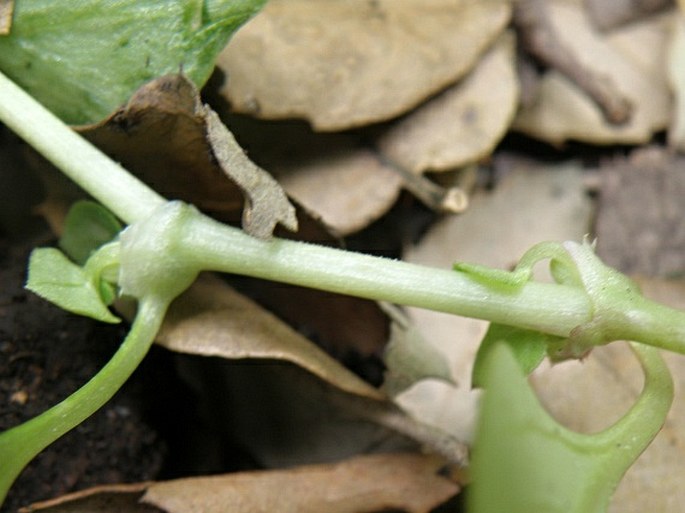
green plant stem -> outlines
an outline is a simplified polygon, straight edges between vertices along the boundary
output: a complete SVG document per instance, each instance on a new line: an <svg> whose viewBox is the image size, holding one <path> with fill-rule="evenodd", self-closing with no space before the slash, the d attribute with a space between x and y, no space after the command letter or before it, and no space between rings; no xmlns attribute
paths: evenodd
<svg viewBox="0 0 685 513"><path fill-rule="evenodd" d="M146 217L157 207L164 203L165 199L131 175L123 168L75 132L43 106L0 72L0 121L6 125L102 204L106 206L124 221L129 224Z"/></svg>
<svg viewBox="0 0 685 513"><path fill-rule="evenodd" d="M530 282L515 290L484 284L462 273L304 243L278 239L260 240L201 215L192 215L176 248L199 268L256 277L366 298L391 302L487 320L562 336L567 336L573 328L588 321L591 315L589 301L582 290L564 285Z"/></svg>
<svg viewBox="0 0 685 513"><path fill-rule="evenodd" d="M162 322L168 303L153 297L143 299L130 331L123 343L111 359L93 378L71 395L58 404L33 419L0 434L0 504L2 503L10 487L23 468L43 449L82 422L105 404L123 384L138 366L147 353Z"/></svg>

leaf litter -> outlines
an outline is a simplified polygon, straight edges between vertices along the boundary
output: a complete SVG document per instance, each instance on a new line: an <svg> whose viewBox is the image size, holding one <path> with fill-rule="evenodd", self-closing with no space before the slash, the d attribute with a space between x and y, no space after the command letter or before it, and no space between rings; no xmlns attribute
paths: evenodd
<svg viewBox="0 0 685 513"><path fill-rule="evenodd" d="M387 454L371 456L361 456L335 464L305 466L288 470L234 473L229 475L180 479L166 482L96 488L33 506L31 510L52 513L89 510L103 513L114 512L139 513L153 511L172 513L192 511L225 512L228 504L235 513L244 513L260 511L354 513L361 511L401 510L411 513L426 513L456 493L457 486L437 473L443 465L438 459L428 456L405 454Z"/></svg>
<svg viewBox="0 0 685 513"><path fill-rule="evenodd" d="M465 215L440 221L418 247L407 249L403 258L445 267L460 259L507 268L527 247L543 239L578 239L589 230L590 208L584 189L588 175L585 163L567 162L545 165L504 154L497 146L510 129L558 145L573 139L595 144L643 144L670 125L669 141L674 149L680 149L677 112L670 95L682 97L676 25L682 23L681 11L659 7L656 15L641 13L601 22L588 1L547 2L545 27L576 60L571 73L553 57L539 54L526 40L527 25L515 16L513 22L524 53L513 54L510 35L504 33L511 14L510 2L431 2L428 15L424 2L369 2L352 14L340 1L323 2L315 9L300 2L273 1L227 48L219 63L227 79L219 88L230 104L215 106L254 161L273 174L293 198L333 227L336 235L352 235L388 212L402 187L412 191L412 175L439 170L452 171L470 163L490 165L498 178L492 192L476 189ZM400 392L396 402L412 415L408 418L377 389L349 372L290 327L217 280L207 277L170 318L160 342L177 351L231 358L255 357L289 362L333 386L317 424L333 408L393 429L433 448L470 438L477 399L466 387L482 323L457 319L444 320L412 309L406 336L418 334L435 349L436 360L418 373L401 362L385 391ZM195 110L198 95L163 97L170 91L156 90L148 100L155 107L136 110L132 102L102 123L82 129L87 136L142 175L170 196L188 194L191 201L235 222L243 215L243 195L210 156L206 122ZM664 168L672 169L677 159L661 155L654 162L636 153L629 162L604 167L597 228L602 256L608 260L633 255L635 246L619 240L627 223L615 215L630 202L632 186L646 203L662 207L646 213L632 209L632 223L660 241L639 258L657 274L682 271L680 261L670 257L664 220L677 219L677 201ZM568 426L592 430L631 403L629 390L638 388L619 345L594 353L583 366L565 364L554 369L562 384L551 385L543 370L534 377L539 392ZM680 442L678 402L662 434L627 477L614 500L612 511L639 511L658 503L662 509L677 511L683 502L670 476L678 475L679 453L668 448ZM607 77L615 93L630 104L626 121L611 121L589 85L577 81L577 68ZM307 462L306 435L311 426L299 437L299 450L264 453L266 459ZM313 126L252 120L253 135L228 110L266 119L301 117ZM648 280L644 288L680 304L678 283ZM471 93L478 103L476 120L490 120L482 126L467 123L469 116L440 114L466 112ZM578 403L593 401L602 418L578 411ZM563 381L563 369L588 387L575 389ZM499 63L488 80L479 78L496 54ZM361 33L372 39L354 38L348 48L339 44L340 37ZM524 62L538 75L528 83L521 72ZM435 374L443 379L445 362L454 384L427 378ZM665 50L670 43L671 79L667 83ZM451 21L451 34L442 29L436 13ZM322 454L330 456L330 432L323 438ZM385 364L392 367L394 349L388 349ZM313 18L341 21L323 26ZM423 27L419 34L408 33L407 26ZM354 127L353 132L316 134ZM596 382L595 369L609 381ZM375 437L361 438L360 448ZM232 312L249 312L236 319ZM383 29L369 31L369 23Z"/></svg>
<svg viewBox="0 0 685 513"><path fill-rule="evenodd" d="M313 3L301 0L276 0L270 2L251 23L242 30L219 58L218 64L229 77L223 92L236 111L269 119L304 117L318 130L340 130L390 119L406 111L461 77L473 67L481 54L502 31L510 16L510 2L505 0L383 0L352 3L340 0Z"/></svg>

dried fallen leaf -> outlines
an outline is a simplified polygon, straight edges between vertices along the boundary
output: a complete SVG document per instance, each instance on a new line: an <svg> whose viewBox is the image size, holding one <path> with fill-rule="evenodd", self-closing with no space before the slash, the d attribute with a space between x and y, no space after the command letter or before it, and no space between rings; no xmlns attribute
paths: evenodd
<svg viewBox="0 0 685 513"><path fill-rule="evenodd" d="M478 160L490 154L495 146L506 132L518 106L518 81L516 76L513 34L506 34L481 60L473 71L463 80L420 107L390 128L378 141L380 151L393 162L414 172L450 170Z"/></svg>
<svg viewBox="0 0 685 513"><path fill-rule="evenodd" d="M610 77L618 89L635 107L629 122L617 127L606 121L597 106L572 83L558 72L551 69L544 75L539 87L539 96L533 105L522 108L514 122L513 128L554 144L570 139L600 144L625 143L640 143L648 141L654 132L664 128L668 123L671 108L665 75L665 52L671 14L656 16L605 35L601 34L592 26L581 5L559 1L547 3L551 22L561 41L583 65L597 74Z"/></svg>
<svg viewBox="0 0 685 513"><path fill-rule="evenodd" d="M389 119L409 109L464 75L502 30L510 17L510 2L505 0L378 0L374 2L337 0L313 3L305 0L272 0L252 22L239 32L219 58L218 65L229 75L224 93L237 111L269 119L305 117L319 130L337 130Z"/></svg>
<svg viewBox="0 0 685 513"><path fill-rule="evenodd" d="M402 184L402 179L396 171L381 161L378 157L358 135L347 133L316 133L304 122L291 121L273 122L220 112L242 146L246 148L252 158L274 175L293 201L297 202L309 212L320 217L327 227L338 236L344 236L360 230L386 213L398 197Z"/></svg>
<svg viewBox="0 0 685 513"><path fill-rule="evenodd" d="M364 511L378 511L395 510L411 513L427 513L457 493L460 486L437 474L443 464L435 458L414 454L386 454L356 457L336 464L306 466L282 470L237 473L219 476L190 478L154 483L107 487L100 487L31 506L30 511L70 513L92 511L103 513L139 513L162 510L168 513L201 512L205 513L224 512L229 508L232 513L287 512L308 513L356 513Z"/></svg>
<svg viewBox="0 0 685 513"><path fill-rule="evenodd" d="M681 274L685 269L685 227L682 221L685 216L685 206L682 199L685 194L685 176L682 171L685 164L683 157L675 156L658 147L638 149L627 158L618 158L602 165L600 169L601 183L600 195L601 199L596 222L597 254L608 264L629 275L664 276Z"/></svg>
<svg viewBox="0 0 685 513"><path fill-rule="evenodd" d="M242 219L243 228L247 233L263 239L271 236L277 224L281 224L291 231L297 231L297 220L294 207L290 203L285 193L277 182L266 172L250 161L231 133L221 121L216 113L205 105L202 109L207 130L207 139L218 164L230 179L240 187L246 198Z"/></svg>
<svg viewBox="0 0 685 513"><path fill-rule="evenodd" d="M384 362L387 369L384 376L383 389L389 396L393 397L420 381L431 378L454 384L452 376L444 354L424 339L403 311L392 305L385 305L385 309L393 317L390 339L384 354Z"/></svg>
<svg viewBox="0 0 685 513"><path fill-rule="evenodd" d="M452 435L411 418L394 403L343 392L299 367L279 361L252 360L247 363L214 359L191 359L183 366L183 374L204 399L200 404L215 429L228 435L264 466L272 469L304 464L336 461L359 454L397 452L417 449L417 444L459 466L466 464L468 452L463 442Z"/></svg>
<svg viewBox="0 0 685 513"><path fill-rule="evenodd" d="M82 128L82 134L168 198L184 199L215 215L231 219L240 208L241 190L247 199L243 220L247 231L257 236L268 237L277 222L290 229L296 228L295 211L278 185L267 173L250 162L227 130L210 109L202 105L196 87L182 75L169 75L152 81L140 88L124 106L102 123Z"/></svg>
<svg viewBox="0 0 685 513"><path fill-rule="evenodd" d="M158 337L158 343L172 351L207 356L217 356L230 359L249 358L263 358L289 361L305 369L341 390L379 400L383 399L384 395L349 371L316 346L274 316L234 290L217 278L205 274L185 293L173 303Z"/></svg>
<svg viewBox="0 0 685 513"><path fill-rule="evenodd" d="M360 148L341 148L341 152L332 147L333 153L323 156L304 157L295 162L276 164L272 169L279 182L289 195L310 210L321 216L322 221L338 235L345 236L365 228L388 210L396 200L400 193L402 182L400 175L381 162L372 151Z"/></svg>
<svg viewBox="0 0 685 513"><path fill-rule="evenodd" d="M202 511L206 513L225 512L227 504L231 504L235 512L277 511L281 513L354 513L362 511L399 510L416 513L427 512L459 491L457 485L436 474L441 465L440 461L425 455L389 455L363 456L332 465L302 467L289 470L235 474L231 476L184 479L151 485L142 501L162 508L169 513L193 511Z"/></svg>

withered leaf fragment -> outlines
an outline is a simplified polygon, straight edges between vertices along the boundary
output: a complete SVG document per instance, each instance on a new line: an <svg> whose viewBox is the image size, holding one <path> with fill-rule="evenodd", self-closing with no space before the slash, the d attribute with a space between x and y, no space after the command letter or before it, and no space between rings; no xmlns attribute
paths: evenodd
<svg viewBox="0 0 685 513"><path fill-rule="evenodd" d="M270 236L275 225L280 222L291 231L297 227L293 208L275 180L265 171L250 162L231 134L210 108L203 105L195 85L182 75L167 75L149 82L136 91L129 101L102 123L78 128L83 135L167 198L184 200L223 221L232 222L236 220L243 196L246 200L243 218L247 233L263 238Z"/></svg>
<svg viewBox="0 0 685 513"><path fill-rule="evenodd" d="M246 198L246 204L243 211L242 223L245 231L258 238L267 238L271 236L276 225L280 223L291 231L297 231L297 220L294 207L289 201L285 193L276 180L249 159L232 134L211 108L205 105L202 109L207 127L207 137L218 164L228 177L240 187Z"/></svg>

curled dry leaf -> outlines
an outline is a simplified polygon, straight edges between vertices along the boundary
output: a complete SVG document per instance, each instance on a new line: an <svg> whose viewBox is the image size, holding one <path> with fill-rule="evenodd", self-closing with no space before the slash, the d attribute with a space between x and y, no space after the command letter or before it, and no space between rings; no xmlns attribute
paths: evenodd
<svg viewBox="0 0 685 513"><path fill-rule="evenodd" d="M406 111L464 75L502 30L510 18L510 2L506 0L391 0L359 1L333 0L313 3L306 0L272 0L253 21L239 32L219 58L218 65L229 75L224 93L237 111L269 119L305 117L319 130L338 130L389 119Z"/></svg>
<svg viewBox="0 0 685 513"><path fill-rule="evenodd" d="M221 121L216 113L206 105L201 108L207 131L207 139L218 164L230 179L240 187L246 198L246 204L243 211L242 224L246 232L260 238L269 238L278 223L292 231L297 231L297 220L294 207L290 204L286 195L278 183L266 172L250 161L231 133Z"/></svg>
<svg viewBox="0 0 685 513"><path fill-rule="evenodd" d="M118 486L99 487L34 505L30 509L47 513L86 511L96 511L100 513L143 513L155 508L170 513L202 512L207 513L225 513L230 504L231 513L277 512L282 513L357 513L361 511L405 511L409 513L427 513L460 491L457 484L438 474L442 466L441 461L431 457L414 454L386 454L356 457L336 464L302 466L285 470L234 473L220 476L189 478L163 482Z"/></svg>
<svg viewBox="0 0 685 513"><path fill-rule="evenodd" d="M248 151L250 155L273 174L292 199L317 216L338 236L345 236L360 230L386 213L398 197L402 184L401 178L395 171L381 161L374 152L365 147L364 141L354 134L330 133L315 133L307 123L294 121L280 122L264 121L246 117L227 114L225 118L239 141Z"/></svg>
<svg viewBox="0 0 685 513"><path fill-rule="evenodd" d="M671 106L665 75L665 48L671 14L660 15L606 34L599 33L592 25L581 5L556 1L547 3L550 22L560 41L583 66L600 76L610 77L619 92L635 107L631 119L620 126L615 126L606 121L599 108L573 83L556 70L550 70L544 75L539 87L538 97L534 104L521 109L513 125L514 129L557 145L568 139L600 144L647 142L655 131L665 128L668 123Z"/></svg>
<svg viewBox="0 0 685 513"><path fill-rule="evenodd" d="M475 69L463 80L423 105L394 125L379 138L379 150L389 159L398 165L414 172L450 170L478 160L490 154L495 146L507 131L516 111L518 100L518 81L516 76L513 33L504 35L480 61Z"/></svg>
<svg viewBox="0 0 685 513"><path fill-rule="evenodd" d="M225 220L233 220L240 211L243 194L247 199L245 220L250 233L263 237L270 235L276 222L292 229L296 224L293 208L276 182L263 170L251 163L213 112L202 104L195 85L181 75L168 75L149 82L138 90L126 104L102 123L80 128L82 134L166 197L184 200L195 204L202 209Z"/></svg>
<svg viewBox="0 0 685 513"><path fill-rule="evenodd" d="M173 303L166 317L157 341L164 347L177 352L234 359L243 358L264 358L289 361L305 369L341 390L379 400L384 398L383 394L357 377L307 339L250 300L235 291L219 279L210 275L202 275L191 288Z"/></svg>

